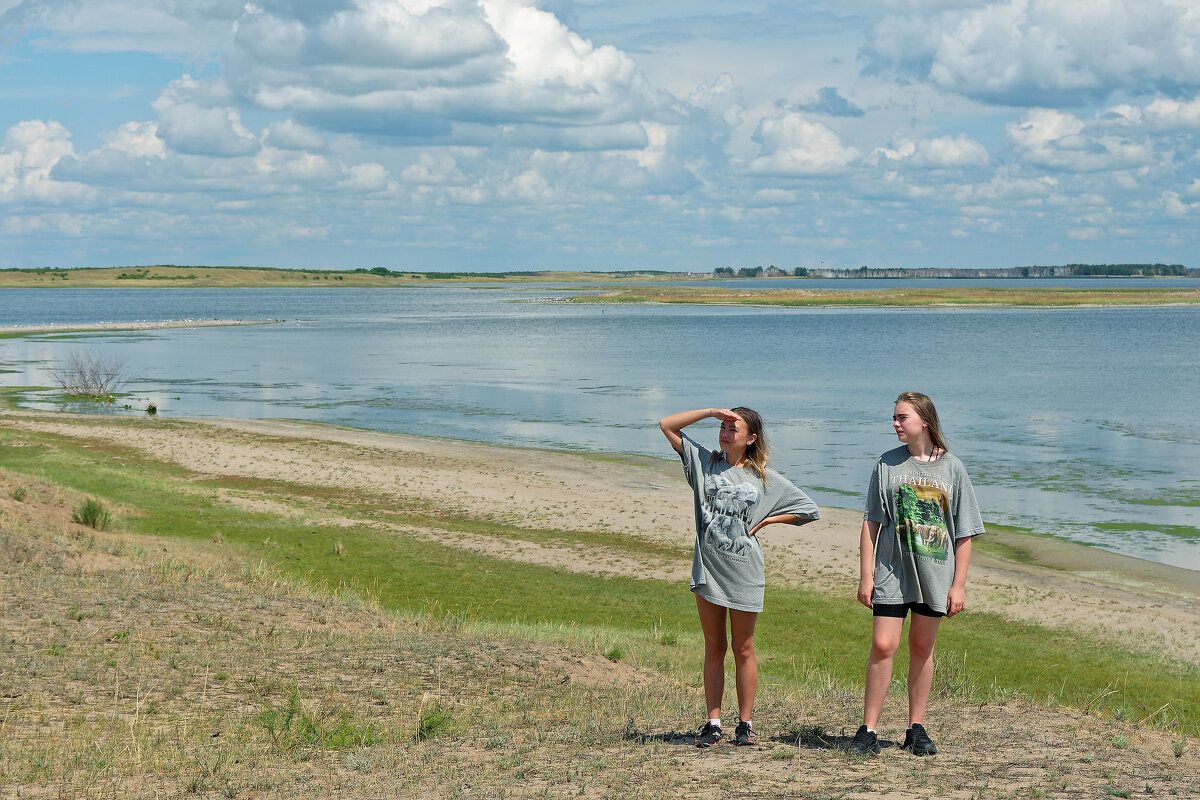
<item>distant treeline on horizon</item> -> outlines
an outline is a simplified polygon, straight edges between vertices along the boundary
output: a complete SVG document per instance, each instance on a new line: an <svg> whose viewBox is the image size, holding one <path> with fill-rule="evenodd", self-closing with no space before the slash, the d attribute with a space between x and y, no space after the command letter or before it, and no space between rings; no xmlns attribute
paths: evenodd
<svg viewBox="0 0 1200 800"><path fill-rule="evenodd" d="M1055 266L1024 266L1004 268L885 268L862 266L848 269L817 267L780 268L774 265L735 268L731 266L717 267L711 271L643 269L623 270L518 270L501 272L441 271L423 271L383 267L338 269L166 264L132 267L3 268L0 273L27 273L53 276L65 281L71 273L110 272L120 270L115 280L146 280L159 281L196 280L201 277L193 273L181 275L172 271L187 270L220 270L311 276L328 280L329 276L366 275L388 278L443 280L472 279L542 278L567 274L629 278L784 278L788 277L839 279L1001 278L1139 277L1175 277L1200 278L1200 269L1171 264L1149 264L1071 264Z"/></svg>
<svg viewBox="0 0 1200 800"><path fill-rule="evenodd" d="M744 268L722 267L713 270L714 277L729 278L788 277L849 278L1029 278L1096 277L1200 277L1200 269L1191 269L1181 265L1151 264L1070 264L1058 266L1028 266L1005 268L964 269L960 268L876 268L864 266L852 269L818 268L798 267L790 271L772 265L766 268L760 266Z"/></svg>

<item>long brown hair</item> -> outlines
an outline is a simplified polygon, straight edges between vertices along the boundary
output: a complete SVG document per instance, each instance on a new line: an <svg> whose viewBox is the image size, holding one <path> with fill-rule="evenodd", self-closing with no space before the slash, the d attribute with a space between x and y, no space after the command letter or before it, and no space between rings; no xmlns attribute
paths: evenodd
<svg viewBox="0 0 1200 800"><path fill-rule="evenodd" d="M927 426L929 438L933 446L941 449L945 452L949 452L948 442L941 428L939 418L935 407L932 401L927 395L913 391L907 391L901 393L896 399L894 405L904 402L909 404Z"/></svg>
<svg viewBox="0 0 1200 800"><path fill-rule="evenodd" d="M729 410L742 418L746 424L748 432L755 436L755 440L748 445L743 456L743 461L747 463L750 468L763 482L765 487L767 481L766 466L769 459L769 447L765 434L761 417L756 411L746 407L736 407ZM720 451L714 451L712 455L713 463L723 455Z"/></svg>

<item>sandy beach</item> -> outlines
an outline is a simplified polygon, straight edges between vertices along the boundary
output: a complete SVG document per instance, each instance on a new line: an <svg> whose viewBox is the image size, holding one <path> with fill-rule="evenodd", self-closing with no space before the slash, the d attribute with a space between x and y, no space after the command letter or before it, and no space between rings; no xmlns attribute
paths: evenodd
<svg viewBox="0 0 1200 800"><path fill-rule="evenodd" d="M356 487L386 501L418 498L447 511L524 527L551 527L625 535L686 548L692 540L691 501L680 467L672 461L607 454L581 454L521 449L276 420L139 420L117 426L87 417L7 411L0 420L5 426L119 443L209 477L245 476L317 486ZM1021 562L1001 557L983 545L975 550L968 587L968 611L984 611L1048 626L1117 637L1130 646L1200 663L1200 573L1127 557L1050 538L1012 534L988 535L1023 554ZM805 586L854 602L860 511L823 507L821 521L801 527L771 526L763 535L770 587ZM584 573L652 576L686 585L690 559L616 554L602 547L509 541L480 535L406 528L402 531L501 558L544 564ZM300 514L264 493L228 492L228 500L242 507ZM339 512L312 507L302 513L346 524L385 525L377 521L339 516Z"/></svg>

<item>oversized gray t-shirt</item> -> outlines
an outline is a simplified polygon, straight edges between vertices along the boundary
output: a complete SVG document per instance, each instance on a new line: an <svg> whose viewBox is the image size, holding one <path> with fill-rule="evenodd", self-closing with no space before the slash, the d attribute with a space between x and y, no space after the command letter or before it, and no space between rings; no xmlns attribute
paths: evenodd
<svg viewBox="0 0 1200 800"><path fill-rule="evenodd" d="M932 461L917 461L903 445L883 454L879 459L871 476L864 519L881 524L875 547L874 586L872 602L882 604L923 603L945 614L948 591L953 582L955 567L954 542L962 538L983 534L984 528L970 478L961 461L949 452Z"/></svg>
<svg viewBox="0 0 1200 800"><path fill-rule="evenodd" d="M752 470L729 465L719 452L714 463L711 452L684 434L680 453L686 477L693 490L697 534L691 578L691 589L710 603L736 610L762 612L765 583L764 560L758 537L747 533L767 517L783 514L793 514L800 518L795 524L803 524L819 518L818 508L808 496L778 473L768 468L766 485Z"/></svg>

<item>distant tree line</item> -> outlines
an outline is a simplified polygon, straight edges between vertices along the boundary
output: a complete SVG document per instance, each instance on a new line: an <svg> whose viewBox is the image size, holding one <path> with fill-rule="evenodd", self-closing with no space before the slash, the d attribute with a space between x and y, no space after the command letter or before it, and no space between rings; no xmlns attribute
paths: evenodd
<svg viewBox="0 0 1200 800"><path fill-rule="evenodd" d="M793 276L798 277L877 279L950 278L1012 278L1091 277L1200 277L1200 270L1177 265L1156 264L1114 264L1094 265L1074 264L1055 266L1029 266L1006 268L972 269L948 268L879 268L864 266L846 269L798 267L789 271L772 266L764 268L760 266L737 268L727 266L715 268L713 273L716 278L748 278Z"/></svg>
<svg viewBox="0 0 1200 800"><path fill-rule="evenodd" d="M760 266L735 269L731 267L719 267L714 270L714 277L731 278L785 277L789 276L804 277L809 276L809 269L802 267L797 267L790 271L779 268L774 265L764 268Z"/></svg>
<svg viewBox="0 0 1200 800"><path fill-rule="evenodd" d="M527 274L537 274L535 273L496 273L474 272L467 273L447 272L432 272L394 271L381 266L369 269L363 268L354 269L350 272L361 274L372 274L383 277L396 277L423 278L439 280L446 280L466 277L475 278L485 277L503 279L510 275Z"/></svg>
<svg viewBox="0 0 1200 800"><path fill-rule="evenodd" d="M1129 264L1093 265L1070 264L1074 276L1170 276L1187 277L1191 273L1200 272L1200 270L1190 270L1182 265L1146 264Z"/></svg>

